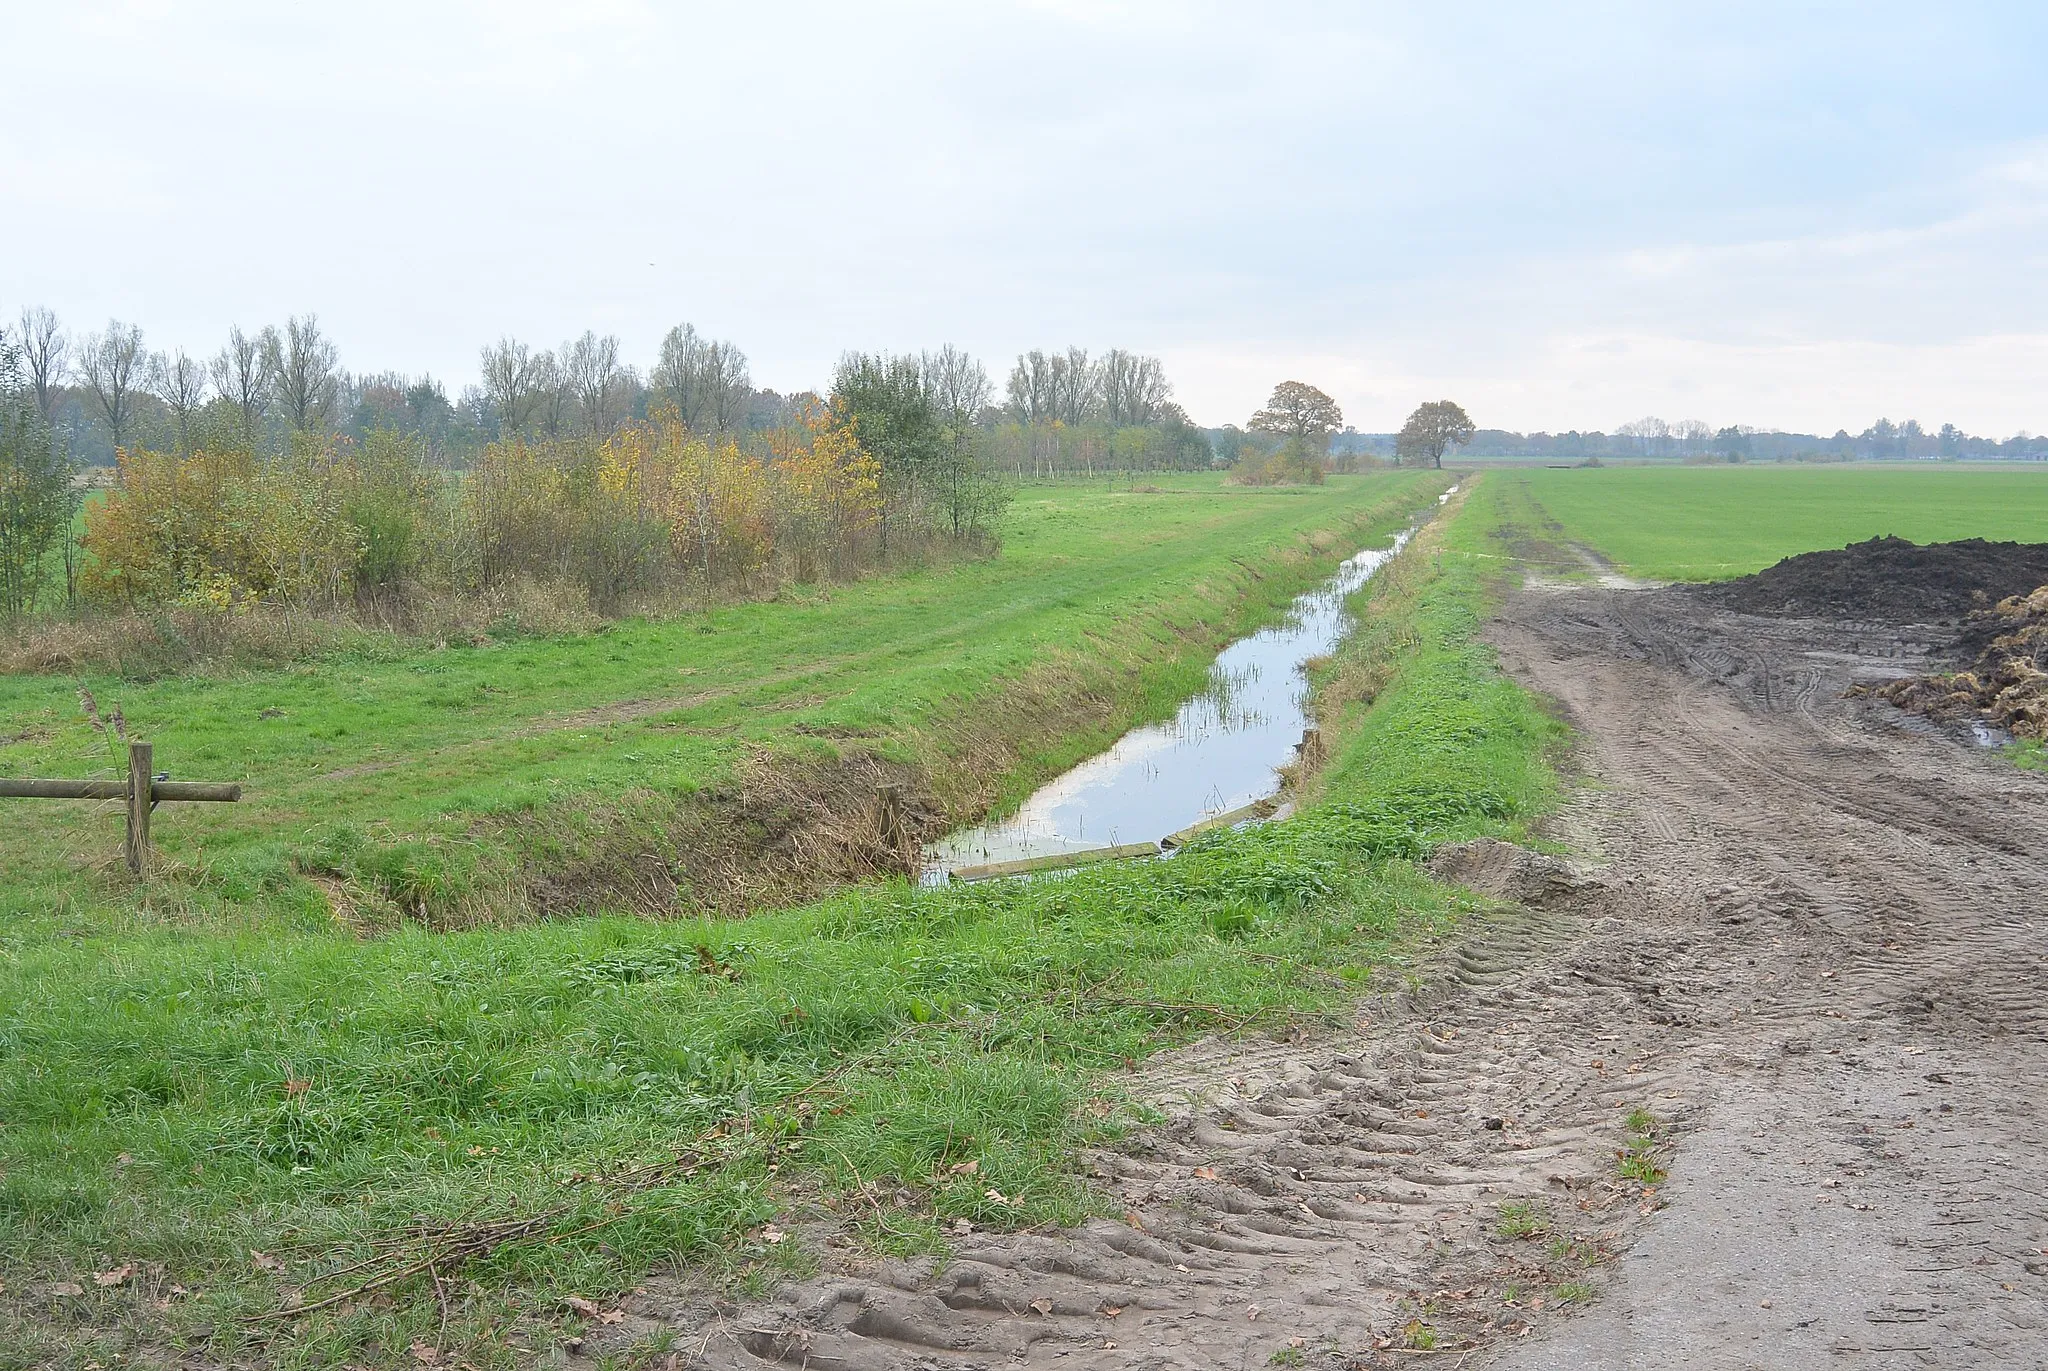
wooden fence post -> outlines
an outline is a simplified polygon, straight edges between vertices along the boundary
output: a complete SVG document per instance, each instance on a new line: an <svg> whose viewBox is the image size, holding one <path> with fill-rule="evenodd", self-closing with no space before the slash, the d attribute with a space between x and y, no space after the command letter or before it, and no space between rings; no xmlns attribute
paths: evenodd
<svg viewBox="0 0 2048 1371"><path fill-rule="evenodd" d="M131 742L129 746L126 847L127 862L131 871L139 876L145 874L150 844L149 830L153 788L153 745L146 742Z"/></svg>

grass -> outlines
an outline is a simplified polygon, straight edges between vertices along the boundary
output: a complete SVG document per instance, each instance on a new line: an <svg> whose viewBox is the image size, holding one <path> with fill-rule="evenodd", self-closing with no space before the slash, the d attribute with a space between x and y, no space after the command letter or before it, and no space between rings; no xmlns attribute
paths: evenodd
<svg viewBox="0 0 2048 1371"><path fill-rule="evenodd" d="M1940 465L1917 467L1740 465L1723 467L1622 467L1594 469L1492 471L1486 477L1490 495L1532 539L1588 545L1636 576L1664 580L1715 580L1747 575L1788 556L1891 534L1922 543L1976 537L2034 542L2048 535L2048 469L1982 469Z"/></svg>
<svg viewBox="0 0 2048 1371"><path fill-rule="evenodd" d="M1551 1293L1553 1302L1557 1304L1583 1304L1592 1302L1597 1290L1591 1283L1583 1281L1565 1281L1554 1287Z"/></svg>
<svg viewBox="0 0 2048 1371"><path fill-rule="evenodd" d="M1497 1211L1496 1230L1500 1237L1512 1239L1531 1238L1550 1232L1550 1218L1542 1207L1532 1201L1502 1202Z"/></svg>
<svg viewBox="0 0 2048 1371"><path fill-rule="evenodd" d="M411 923L369 941L261 901L182 923L150 921L97 893L11 923L0 950L0 1368L203 1356L283 1365L416 1365L415 1345L496 1369L566 1336L651 1271L686 1265L745 1291L816 1261L793 1232L798 1220L840 1225L881 1248L938 1255L959 1220L996 1229L1078 1221L1102 1206L1074 1163L1078 1149L1145 1120L1119 1085L1133 1062L1200 1032L1312 1027L1464 908L1416 865L1433 844L1483 833L1521 836L1555 789L1543 757L1558 729L1500 677L1472 636L1492 591L1484 508L1424 537L1356 602L1369 627L1327 665L1335 756L1296 819L1201 840L1171 861L1087 869L1057 880L929 890L875 882L745 920L588 917L442 931ZM567 644L502 646L534 686L579 677ZM1372 501L1271 509L1272 536L1293 540ZM854 587L853 614L907 614L915 586ZM1123 587L1169 620L1179 581L1130 574ZM1050 566L1079 620L1114 611L1085 592L1089 577ZM893 695L907 695L943 668L906 651ZM288 1295L312 1305L388 1277L389 1284L294 1318L273 1318ZM1204 557L1158 559L1215 578L1228 542L1216 533ZM978 602L993 625L1006 601L1046 599L1027 582ZM772 646L773 606L733 614ZM233 679L214 683L237 710L266 695ZM589 738L570 755L604 758L626 743ZM1061 640L1051 609L1021 622ZM813 605L779 608L824 633Z"/></svg>
<svg viewBox="0 0 2048 1371"><path fill-rule="evenodd" d="M1211 477L1168 477L1154 494L1072 482L1023 492L997 559L790 593L779 600L547 639L508 635L429 652L346 652L283 669L202 671L147 681L0 676L0 773L82 777L106 770L106 752L79 714L78 685L119 708L177 777L244 782L241 804L169 806L155 824L168 874L139 893L109 870L120 836L112 810L48 803L13 806L0 836L0 920L44 931L176 926L327 925L339 910L379 928L407 916L440 925L521 920L537 909L659 907L672 901L728 907L760 885L782 899L817 889L812 863L772 855L795 801L857 789L866 800L879 773L911 781L945 823L1004 804L1137 721L1163 715L1195 687L1217 647L1270 616L1362 543L1391 531L1440 487L1432 474L1392 473L1338 480L1320 489L1233 491ZM731 840L721 862L692 865L681 851L710 828Z"/></svg>
<svg viewBox="0 0 2048 1371"><path fill-rule="evenodd" d="M1626 1133L1624 1147L1617 1152L1617 1170L1622 1177L1648 1187L1659 1185L1666 1179L1666 1173L1659 1163L1658 1121L1646 1108L1638 1107L1631 1110L1625 1120Z"/></svg>

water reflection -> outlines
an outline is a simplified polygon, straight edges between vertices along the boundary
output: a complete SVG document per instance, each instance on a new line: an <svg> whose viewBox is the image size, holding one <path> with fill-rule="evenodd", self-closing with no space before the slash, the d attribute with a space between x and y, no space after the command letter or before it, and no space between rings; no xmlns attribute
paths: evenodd
<svg viewBox="0 0 2048 1371"><path fill-rule="evenodd" d="M926 851L925 880L939 880L955 868L1155 840L1276 793L1278 768L1288 763L1310 720L1303 663L1331 651L1350 625L1342 604L1407 542L1404 532L1388 548L1359 552L1322 586L1296 599L1282 623L1233 643L1213 663L1205 690L1185 702L1172 720L1132 730L1110 747L1042 787L1006 820L955 833Z"/></svg>

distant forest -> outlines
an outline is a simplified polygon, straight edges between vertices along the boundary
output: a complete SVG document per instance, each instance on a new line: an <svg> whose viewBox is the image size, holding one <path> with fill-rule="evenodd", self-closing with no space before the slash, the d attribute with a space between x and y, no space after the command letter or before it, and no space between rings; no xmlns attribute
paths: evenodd
<svg viewBox="0 0 2048 1371"><path fill-rule="evenodd" d="M1883 417L1857 435L1842 429L1830 436L1759 429L1741 425L1716 428L1696 420L1669 423L1653 416L1622 424L1615 432L1522 433L1481 427L1460 455L1578 462L1588 459L1673 459L1697 461L1856 460L2048 460L2048 437L2021 433L2002 440L1971 435L1948 423L1931 432L1912 419L1898 425ZM1332 454L1392 459L1397 435L1345 431L1332 438Z"/></svg>

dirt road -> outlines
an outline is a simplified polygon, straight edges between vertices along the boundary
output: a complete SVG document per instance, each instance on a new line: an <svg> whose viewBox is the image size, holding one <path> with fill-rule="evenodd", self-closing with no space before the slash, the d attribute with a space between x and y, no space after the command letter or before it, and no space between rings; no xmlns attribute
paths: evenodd
<svg viewBox="0 0 2048 1371"><path fill-rule="evenodd" d="M2048 823L2048 779L1840 694L1848 680L1918 667L1938 631L1737 615L1687 591L1534 588L1520 593L1490 630L1511 673L1557 701L1580 737L1585 788L1555 830L1580 855L1568 864L1489 843L1440 854L1439 870L1516 904L1470 925L1413 990L1374 1001L1342 1042L1202 1046L1151 1067L1142 1088L1174 1114L1125 1153L1095 1159L1128 1216L1065 1235L960 1235L950 1264L847 1267L745 1306L650 1288L619 1337L660 1324L683 1329L683 1364L704 1366L1185 1368L1409 1365L1431 1350L1476 1368L2048 1366ZM1669 1181L1648 1189L1616 1167L1629 1110L1653 1113Z"/></svg>

